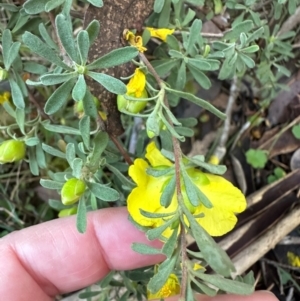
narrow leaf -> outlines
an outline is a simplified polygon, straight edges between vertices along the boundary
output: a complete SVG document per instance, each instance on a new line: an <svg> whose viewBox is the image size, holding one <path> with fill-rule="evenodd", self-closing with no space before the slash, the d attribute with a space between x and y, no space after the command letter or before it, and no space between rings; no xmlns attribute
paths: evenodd
<svg viewBox="0 0 300 301"><path fill-rule="evenodd" d="M138 55L138 50L134 47L130 46L122 48L116 49L103 56L91 63L91 64L87 65L88 70L98 69L103 68L108 68L122 64L130 61Z"/></svg>
<svg viewBox="0 0 300 301"><path fill-rule="evenodd" d="M126 85L121 81L111 76L107 75L103 73L98 73L90 71L86 74L89 76L99 83L106 89L110 92L116 94L124 95L127 91Z"/></svg>
<svg viewBox="0 0 300 301"><path fill-rule="evenodd" d="M76 223L78 232L83 233L85 233L87 225L87 214L85 201L84 197L81 197L79 201L77 212L77 216Z"/></svg>
<svg viewBox="0 0 300 301"><path fill-rule="evenodd" d="M70 58L75 62L79 63L74 40L72 30L72 26L67 17L62 14L57 15L57 16L55 21L58 35L63 46Z"/></svg>
<svg viewBox="0 0 300 301"><path fill-rule="evenodd" d="M87 185L93 194L98 198L104 201L108 202L112 202L117 201L120 197L119 193L116 190L109 187L103 184L97 183L93 183L89 182L91 183L87 183Z"/></svg>
<svg viewBox="0 0 300 301"><path fill-rule="evenodd" d="M47 101L44 108L45 113L49 115L56 113L65 103L68 99L70 95L71 90L74 84L74 78L71 78L63 84L57 89L54 92Z"/></svg>
<svg viewBox="0 0 300 301"><path fill-rule="evenodd" d="M63 63L59 56L46 44L39 38L36 36L27 31L22 36L24 44L32 51L37 54L49 61L67 70L72 70L72 69L68 67L65 63Z"/></svg>

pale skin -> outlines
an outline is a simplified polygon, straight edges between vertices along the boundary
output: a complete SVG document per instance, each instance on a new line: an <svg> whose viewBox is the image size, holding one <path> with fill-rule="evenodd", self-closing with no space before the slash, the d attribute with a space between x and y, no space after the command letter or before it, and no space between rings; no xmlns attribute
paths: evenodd
<svg viewBox="0 0 300 301"><path fill-rule="evenodd" d="M125 208L110 208L88 214L88 228L85 234L77 233L74 216L51 221L10 234L0 240L0 295L2 300L19 301L35 300L40 301L51 301L58 294L74 291L94 283L101 279L111 270L128 270L157 263L163 260L163 256L147 256L138 254L131 250L132 242L148 243L155 247L160 247L160 241L150 242L145 238L145 234L134 227L128 220L128 214ZM257 292L251 296L235 296L227 295L210 298L199 296L198 301L279 301L270 292ZM178 300L178 296L167 300L172 301Z"/></svg>

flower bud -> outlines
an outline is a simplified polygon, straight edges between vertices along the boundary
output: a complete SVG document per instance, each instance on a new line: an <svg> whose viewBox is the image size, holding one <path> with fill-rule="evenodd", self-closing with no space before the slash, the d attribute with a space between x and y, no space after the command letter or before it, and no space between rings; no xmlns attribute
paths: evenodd
<svg viewBox="0 0 300 301"><path fill-rule="evenodd" d="M117 105L120 112L123 108L124 109L129 112L134 114L138 113L143 110L146 106L147 105L147 101L130 100L126 99L123 95L118 95L117 98ZM138 98L147 98L148 96L148 94L146 90L143 90L140 97Z"/></svg>
<svg viewBox="0 0 300 301"><path fill-rule="evenodd" d="M7 163L15 162L23 159L25 156L26 147L24 141L15 140L11 139L11 140L4 141L0 146L0 164Z"/></svg>
<svg viewBox="0 0 300 301"><path fill-rule="evenodd" d="M8 75L8 74L7 70L4 69L0 67L0 81L2 81L6 79L7 79Z"/></svg>
<svg viewBox="0 0 300 301"><path fill-rule="evenodd" d="M77 213L77 207L71 207L73 208L64 209L59 211L58 217L60 218L69 216L73 215Z"/></svg>
<svg viewBox="0 0 300 301"><path fill-rule="evenodd" d="M76 178L71 178L64 184L61 191L61 195L62 203L65 205L71 205L77 202L82 195L84 194L86 187L86 186L85 182Z"/></svg>

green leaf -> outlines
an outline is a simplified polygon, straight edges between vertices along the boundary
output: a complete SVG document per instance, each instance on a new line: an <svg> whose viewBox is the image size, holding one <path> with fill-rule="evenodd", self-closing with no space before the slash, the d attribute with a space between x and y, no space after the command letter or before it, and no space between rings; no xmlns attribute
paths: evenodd
<svg viewBox="0 0 300 301"><path fill-rule="evenodd" d="M163 218L163 219L167 217L171 217L175 215L176 215L177 212L160 213L154 213L145 211L141 209L140 210L141 214L146 217L149 218Z"/></svg>
<svg viewBox="0 0 300 301"><path fill-rule="evenodd" d="M49 0L28 0L23 6L26 12L26 13L31 14L38 14L44 11L45 11L45 6Z"/></svg>
<svg viewBox="0 0 300 301"><path fill-rule="evenodd" d="M79 233L85 233L87 225L87 214L86 205L84 197L81 197L79 200L79 202L77 210L77 216L76 223L77 229Z"/></svg>
<svg viewBox="0 0 300 301"><path fill-rule="evenodd" d="M173 196L174 196L176 185L176 178L174 175L169 181L167 184L163 189L160 199L160 203L163 207L168 208L172 201Z"/></svg>
<svg viewBox="0 0 300 301"><path fill-rule="evenodd" d="M53 147L46 144L42 143L42 148L45 152L50 154L55 157L59 157L65 159L66 159L66 157L65 153L61 152L61 151L54 148Z"/></svg>
<svg viewBox="0 0 300 301"><path fill-rule="evenodd" d="M225 165L217 165L208 163L203 161L198 158L198 156L193 156L195 157L189 158L189 160L197 165L197 166L201 167L206 170L210 173L219 175L223 175L226 172L227 168Z"/></svg>
<svg viewBox="0 0 300 301"><path fill-rule="evenodd" d="M11 46L9 50L9 55L7 59L7 60L4 61L5 65L5 69L8 70L18 55L21 44L20 42L14 42Z"/></svg>
<svg viewBox="0 0 300 301"><path fill-rule="evenodd" d="M188 65L188 68L192 75L199 85L205 89L209 89L211 87L211 83L208 77L201 71L197 68L192 67L194 66Z"/></svg>
<svg viewBox="0 0 300 301"><path fill-rule="evenodd" d="M253 59L246 55L242 53L239 53L239 56L244 62L248 68L253 68L255 65L255 63Z"/></svg>
<svg viewBox="0 0 300 301"><path fill-rule="evenodd" d="M92 183L91 182L87 183L87 185L88 187L95 196L100 199L106 202L113 202L119 200L120 196L118 192L116 190L109 187L103 184L97 183Z"/></svg>
<svg viewBox="0 0 300 301"><path fill-rule="evenodd" d="M184 205L182 208L190 224L190 226L193 236L195 239L200 251L201 251L203 256L206 261L215 272L226 277L231 275L231 273L235 272L235 268L227 254L217 244L207 232L200 226L187 208Z"/></svg>
<svg viewBox="0 0 300 301"><path fill-rule="evenodd" d="M137 51L136 47L135 47L130 46L122 48L116 49L101 57L96 60L87 66L88 70L98 69L103 68L108 68L120 65L128 62L135 58L138 54L138 49Z"/></svg>
<svg viewBox="0 0 300 301"><path fill-rule="evenodd" d="M212 105L208 102L193 95L189 93L179 91L171 89L167 87L166 86L166 90L170 93L172 94L188 100L205 109L209 111L218 117L223 120L226 118L226 115L217 109Z"/></svg>
<svg viewBox="0 0 300 301"><path fill-rule="evenodd" d="M200 70L211 70L211 65L206 60L200 59L188 58L188 60L187 64L194 67L195 68L199 69Z"/></svg>
<svg viewBox="0 0 300 301"><path fill-rule="evenodd" d="M157 292L161 289L168 279L170 275L173 271L174 270L177 259L178 256L175 255L170 258L166 259L163 263L160 264L157 272L150 280L147 286L147 287L152 294L153 292L153 294Z"/></svg>
<svg viewBox="0 0 300 301"><path fill-rule="evenodd" d="M37 162L35 153L33 148L29 148L28 151L29 163L29 167L32 174L32 175L37 176L39 175L39 170Z"/></svg>
<svg viewBox="0 0 300 301"><path fill-rule="evenodd" d="M81 65L85 65L88 57L89 47L90 46L89 35L87 31L85 30L81 30L83 31L80 31L77 37L77 41L79 53L80 58L81 62Z"/></svg>
<svg viewBox="0 0 300 301"><path fill-rule="evenodd" d="M24 109L22 109L16 108L16 120L19 127L22 133L22 134L26 135L25 130L25 113Z"/></svg>
<svg viewBox="0 0 300 301"><path fill-rule="evenodd" d="M292 132L293 134L296 139L300 139L300 124L296 124L298 125L294 125L292 129Z"/></svg>
<svg viewBox="0 0 300 301"><path fill-rule="evenodd" d="M163 251L161 252L167 256L167 258L171 258L171 257L176 249L176 247L178 239L178 227L176 227L173 232L171 236L168 239L164 245L161 251Z"/></svg>
<svg viewBox="0 0 300 301"><path fill-rule="evenodd" d="M178 70L176 82L176 89L179 90L183 90L185 86L186 82L186 65L184 60L182 60L180 67Z"/></svg>
<svg viewBox="0 0 300 301"><path fill-rule="evenodd" d="M73 135L79 136L80 135L80 131L79 130L68 126L60 125L53 125L49 123L49 121L45 122L43 122L43 127L47 130L51 132L64 134Z"/></svg>
<svg viewBox="0 0 300 301"><path fill-rule="evenodd" d="M111 76L107 75L103 73L98 73L90 71L86 73L89 76L99 83L106 89L110 92L116 94L124 95L127 91L126 85L121 81Z"/></svg>
<svg viewBox="0 0 300 301"><path fill-rule="evenodd" d="M66 15L60 14L56 17L55 21L57 32L61 42L68 55L74 62L79 63L79 62L76 49L72 31L72 26L69 20L70 19L65 16Z"/></svg>
<svg viewBox="0 0 300 301"><path fill-rule="evenodd" d="M202 21L198 19L195 19L190 29L189 37L188 42L186 48L187 53L190 54L193 52L195 45L198 40L201 31L202 25Z"/></svg>
<svg viewBox="0 0 300 301"><path fill-rule="evenodd" d="M87 149L89 149L90 145L90 117L85 115L86 116L83 116L79 123L79 128L82 138L84 144Z"/></svg>
<svg viewBox="0 0 300 301"><path fill-rule="evenodd" d="M76 178L80 178L82 173L83 160L79 158L75 158L72 162L72 168L73 170L72 175Z"/></svg>
<svg viewBox="0 0 300 301"><path fill-rule="evenodd" d="M89 0L87 1L93 5L93 6L98 7L99 7L99 8L103 6L103 1L101 0Z"/></svg>
<svg viewBox="0 0 300 301"><path fill-rule="evenodd" d="M98 35L100 31L100 24L98 20L94 20L90 22L86 29L87 32L89 36L89 46L91 46L94 42Z"/></svg>
<svg viewBox="0 0 300 301"><path fill-rule="evenodd" d="M163 0L155 0L153 9L155 13L160 13L162 11L164 4L165 1Z"/></svg>
<svg viewBox="0 0 300 301"><path fill-rule="evenodd" d="M244 53L253 53L258 51L259 50L259 46L257 45L253 45L242 49L241 51Z"/></svg>
<svg viewBox="0 0 300 301"><path fill-rule="evenodd" d="M94 101L94 97L93 96L89 90L87 90L85 95L83 99L83 106L85 114L95 119L96 120L98 116L98 112L97 107Z"/></svg>
<svg viewBox="0 0 300 301"><path fill-rule="evenodd" d="M66 158L71 168L73 164L73 160L74 160L76 156L75 151L75 147L74 143L68 143L66 147Z"/></svg>
<svg viewBox="0 0 300 301"><path fill-rule="evenodd" d="M33 62L27 62L23 64L24 70L30 73L37 74L41 75L47 73L48 71L48 69L44 66L40 64Z"/></svg>
<svg viewBox="0 0 300 301"><path fill-rule="evenodd" d="M27 31L22 36L24 44L32 51L37 54L49 61L65 69L70 71L73 70L64 63L62 61L58 55L46 44L39 38L36 36Z"/></svg>
<svg viewBox="0 0 300 301"><path fill-rule="evenodd" d="M177 126L173 128L175 129L175 130L179 135L187 137L193 137L195 134L194 130L193 130L189 128L180 126Z"/></svg>
<svg viewBox="0 0 300 301"><path fill-rule="evenodd" d="M208 199L204 193L202 193L200 189L193 183L188 174L184 171L182 171L182 176L185 187L185 190L189 200L192 206L193 205L195 207L199 206L200 202L201 203L207 208L212 208L213 206L209 199Z"/></svg>
<svg viewBox="0 0 300 301"><path fill-rule="evenodd" d="M11 89L12 99L15 106L20 109L25 109L25 104L23 95L21 90L19 86L15 81L14 79L10 77L9 80L10 85Z"/></svg>
<svg viewBox="0 0 300 301"><path fill-rule="evenodd" d="M155 70L160 77L163 77L169 73L179 62L177 59L164 59L160 60L152 61L151 63L153 66Z"/></svg>
<svg viewBox="0 0 300 301"><path fill-rule="evenodd" d="M44 24L42 23L40 23L39 26L39 30L40 34L43 38L43 39L49 47L54 49L58 51L59 49L57 45L50 36Z"/></svg>
<svg viewBox="0 0 300 301"><path fill-rule="evenodd" d="M257 40L257 39L261 38L264 32L264 28L262 27L261 27L255 31L251 34L249 36L246 42L247 45L248 43L248 45L253 41Z"/></svg>
<svg viewBox="0 0 300 301"><path fill-rule="evenodd" d="M146 173L151 176L155 177L159 177L171 174L174 174L175 170L173 166L171 167L159 166L155 168L148 167L146 170Z"/></svg>
<svg viewBox="0 0 300 301"><path fill-rule="evenodd" d="M132 182L126 177L116 168L112 165L106 164L106 166L110 171L114 173L115 176L119 179L121 183L127 187L131 188L132 189L134 188L135 184Z"/></svg>
<svg viewBox="0 0 300 301"><path fill-rule="evenodd" d="M254 292L254 287L255 286L244 283L236 281L230 279L226 279L218 275L211 275L199 272L195 274L201 279L208 283L212 284L213 286L217 287L222 290L229 293L241 295L248 295Z"/></svg>
<svg viewBox="0 0 300 301"><path fill-rule="evenodd" d="M263 168L264 168L268 160L268 154L265 150L255 149L249 149L246 153L246 159L247 163L251 165L254 168L258 168L256 169Z"/></svg>
<svg viewBox="0 0 300 301"><path fill-rule="evenodd" d="M37 146L35 145L39 144L40 141L38 137L29 137L31 138L27 138L25 141L25 144L28 146Z"/></svg>
<svg viewBox="0 0 300 301"><path fill-rule="evenodd" d="M48 12L49 12L57 7L61 5L66 1L64 0L50 0L45 6L45 11Z"/></svg>
<svg viewBox="0 0 300 301"><path fill-rule="evenodd" d="M235 25L231 30L226 32L224 36L224 40L238 39L240 35L242 32L245 33L249 32L253 27L254 25L252 20L246 20Z"/></svg>
<svg viewBox="0 0 300 301"><path fill-rule="evenodd" d="M93 152L89 155L88 160L88 162L89 166L90 166L96 170L97 170L99 166L99 162L101 158L102 154L106 147L108 143L108 134L105 132L98 132L94 138L93 141L94 146L93 148Z"/></svg>
<svg viewBox="0 0 300 301"><path fill-rule="evenodd" d="M60 110L61 108L65 103L68 99L70 95L70 93L74 84L75 79L71 78L60 86L59 88L54 91L54 92L47 101L44 108L45 113L49 115L53 114Z"/></svg>
<svg viewBox="0 0 300 301"><path fill-rule="evenodd" d="M40 179L40 184L45 188L53 190L61 190L64 184L65 183L60 182L47 179Z"/></svg>
<svg viewBox="0 0 300 301"><path fill-rule="evenodd" d="M84 76L85 75L79 74L77 81L72 91L72 98L77 101L79 101L83 100L84 96L85 96L87 87Z"/></svg>
<svg viewBox="0 0 300 301"><path fill-rule="evenodd" d="M74 72L70 73L64 73L62 74L58 73L46 74L41 76L40 79L43 85L47 86L59 84L63 83L73 78L77 77L77 74Z"/></svg>
<svg viewBox="0 0 300 301"><path fill-rule="evenodd" d="M9 52L12 42L12 37L11 33L9 29L5 29L3 32L2 39L2 44L3 62L7 71L10 68L5 66L8 66L9 64L10 57L9 59L10 54Z"/></svg>
<svg viewBox="0 0 300 301"><path fill-rule="evenodd" d="M42 169L46 169L47 167L47 165L44 151L43 151L41 143L39 143L38 145L37 143L35 150L36 148L36 158L38 166Z"/></svg>
<svg viewBox="0 0 300 301"><path fill-rule="evenodd" d="M160 249L157 249L148 245L139 243L133 243L131 246L132 250L140 254L149 255L163 254L162 253Z"/></svg>
<svg viewBox="0 0 300 301"><path fill-rule="evenodd" d="M152 240L161 238L162 235L165 230L173 225L173 223L177 222L178 220L178 215L176 214L168 220L162 225L156 228L151 229L146 232L146 235L149 240Z"/></svg>

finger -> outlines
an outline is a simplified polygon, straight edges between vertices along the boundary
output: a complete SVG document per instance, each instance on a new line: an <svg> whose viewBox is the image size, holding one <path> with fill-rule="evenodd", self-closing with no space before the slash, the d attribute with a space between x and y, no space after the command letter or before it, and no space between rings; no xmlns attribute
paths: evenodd
<svg viewBox="0 0 300 301"><path fill-rule="evenodd" d="M78 233L76 229L76 218L72 217L54 220L13 233L3 238L0 244L0 260L1 264L0 281L0 294L4 300L13 300L13 296L23 295L24 300L33 300L31 295L24 296L25 291L29 294L34 291L35 300L45 300L37 297L36 293L53 296L59 293L73 291L89 285L104 277L111 270L121 270L134 269L142 266L154 264L164 259L161 255L151 256L141 255L131 250L132 242L148 243L144 233L136 229L128 220L128 214L126 208L109 208L89 213L87 230L85 234ZM161 242L151 242L152 246L161 247ZM3 297L3 289L6 293L6 298ZM13 279L18 279L18 283L14 283ZM20 285L20 279L25 285ZM12 292L7 292L9 287Z"/></svg>
<svg viewBox="0 0 300 301"><path fill-rule="evenodd" d="M197 301L278 301L278 300L274 295L274 294L268 291L258 291L250 295L246 296L234 295L221 295L213 297L203 296L197 295ZM166 301L179 301L179 296L175 296L170 298L166 299Z"/></svg>

